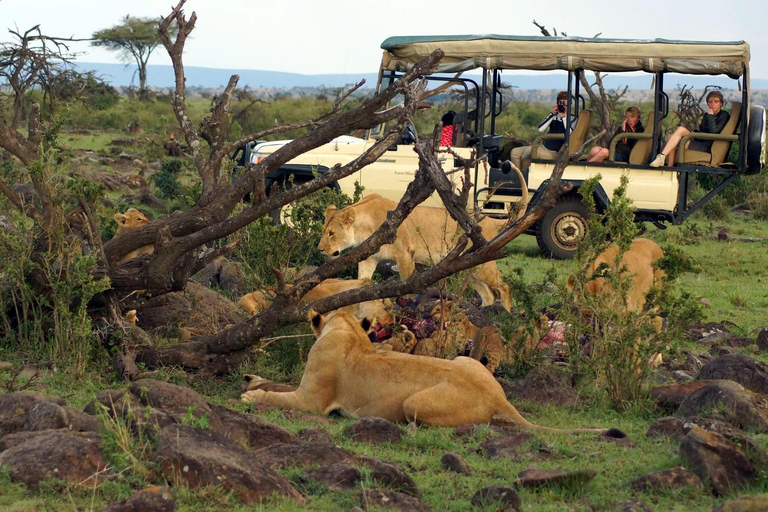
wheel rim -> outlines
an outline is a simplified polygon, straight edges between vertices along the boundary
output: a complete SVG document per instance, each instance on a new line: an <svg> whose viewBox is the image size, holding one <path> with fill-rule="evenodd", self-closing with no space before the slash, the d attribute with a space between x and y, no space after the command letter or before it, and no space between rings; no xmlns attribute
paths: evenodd
<svg viewBox="0 0 768 512"><path fill-rule="evenodd" d="M585 218L579 214L574 212L564 212L556 217L552 224L551 233L552 239L559 248L566 250L575 250L577 246L586 234L587 228L587 223Z"/></svg>

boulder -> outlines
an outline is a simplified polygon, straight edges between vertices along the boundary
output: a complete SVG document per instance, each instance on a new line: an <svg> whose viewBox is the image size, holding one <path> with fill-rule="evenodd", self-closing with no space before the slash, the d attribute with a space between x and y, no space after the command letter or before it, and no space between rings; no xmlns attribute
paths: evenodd
<svg viewBox="0 0 768 512"><path fill-rule="evenodd" d="M699 372L697 378L699 380L731 380L737 382L749 390L757 393L768 394L768 365L743 354L729 354L717 358L703 366Z"/></svg>
<svg viewBox="0 0 768 512"><path fill-rule="evenodd" d="M25 424L27 415L34 405L41 402L50 402L57 405L65 405L63 400L45 395L41 393L30 391L20 391L10 394L4 395L0 395L0 435L21 431Z"/></svg>
<svg viewBox="0 0 768 512"><path fill-rule="evenodd" d="M446 453L441 458L441 464L444 469L458 473L467 475L472 474L472 470L468 463L457 454L453 453Z"/></svg>
<svg viewBox="0 0 768 512"><path fill-rule="evenodd" d="M7 470L12 481L24 483L29 486L37 486L41 481L54 478L63 480L74 485L93 486L100 480L106 477L105 471L107 465L99 450L100 440L57 431L50 431L43 434L32 437L25 442L13 446L0 453L0 466Z"/></svg>
<svg viewBox="0 0 768 512"><path fill-rule="evenodd" d="M713 508L712 512L762 512L768 509L768 494L758 494L760 495L745 496L727 501Z"/></svg>
<svg viewBox="0 0 768 512"><path fill-rule="evenodd" d="M210 409L220 420L224 428L220 432L238 442L243 443L253 449L265 447L277 443L294 443L298 442L297 436L285 429L254 416L209 403Z"/></svg>
<svg viewBox="0 0 768 512"><path fill-rule="evenodd" d="M536 488L551 485L578 487L582 486L594 478L598 473L594 470L563 471L559 470L550 470L534 468L527 468L518 474L517 483L522 487Z"/></svg>
<svg viewBox="0 0 768 512"><path fill-rule="evenodd" d="M394 491L370 489L362 489L359 496L361 504L366 511L372 508L394 509L406 512L427 512L431 510L429 506L422 502L418 498Z"/></svg>
<svg viewBox="0 0 768 512"><path fill-rule="evenodd" d="M414 496L418 496L420 493L414 481L402 470L393 463L382 461L373 465L371 469L371 479L382 484L388 488Z"/></svg>
<svg viewBox="0 0 768 512"><path fill-rule="evenodd" d="M756 340L756 344L761 351L764 351L768 350L768 328L763 328L758 334Z"/></svg>
<svg viewBox="0 0 768 512"><path fill-rule="evenodd" d="M522 503L519 495L515 489L509 487L497 486L489 486L481 489L476 492L471 499L471 503L474 507L485 508L493 505L495 511L517 511L521 510Z"/></svg>
<svg viewBox="0 0 768 512"><path fill-rule="evenodd" d="M8 449L25 443L28 441L43 435L54 433L63 434L67 434L87 439L99 441L100 437L98 433L93 431L87 432L72 432L67 428L60 428L62 429L33 431L24 431L8 434L0 438L0 452L4 451Z"/></svg>
<svg viewBox="0 0 768 512"><path fill-rule="evenodd" d="M405 434L402 428L389 421L382 418L370 417L372 418L363 418L345 429L345 433L355 441L376 444L388 442L395 443L400 442Z"/></svg>
<svg viewBox="0 0 768 512"><path fill-rule="evenodd" d="M331 443L332 441L330 434L326 431L320 428L308 428L302 430L298 432L299 439L305 442L327 443Z"/></svg>
<svg viewBox="0 0 768 512"><path fill-rule="evenodd" d="M23 428L24 431L34 431L63 428L68 426L68 419L67 414L63 407L52 402L38 402L28 411Z"/></svg>
<svg viewBox="0 0 768 512"><path fill-rule="evenodd" d="M359 470L347 464L341 463L334 463L318 467L320 468L304 471L300 477L300 481L304 483L316 482L331 490L339 491L356 487L361 478L361 474Z"/></svg>
<svg viewBox="0 0 768 512"><path fill-rule="evenodd" d="M669 385L654 387L649 392L650 396L656 401L658 405L664 408L668 408L677 409L689 394L707 385L709 381L703 381L698 380L682 384Z"/></svg>
<svg viewBox="0 0 768 512"><path fill-rule="evenodd" d="M689 395L678 408L678 416L708 416L723 420L741 429L753 429L768 433L768 401L760 395L748 391L738 383L728 380L711 381L705 386Z"/></svg>
<svg viewBox="0 0 768 512"><path fill-rule="evenodd" d="M102 512L174 512L176 509L176 505L169 488L165 486L151 486L134 493L130 498L112 504L105 508Z"/></svg>
<svg viewBox="0 0 768 512"><path fill-rule="evenodd" d="M701 487L701 480L697 475L682 467L673 468L649 473L636 478L627 484L631 489L641 491L654 491L662 489L672 489L686 487Z"/></svg>
<svg viewBox="0 0 768 512"><path fill-rule="evenodd" d="M199 429L182 425L169 425L161 431L155 456L161 467L162 475L172 481L178 481L191 488L198 488L210 485L221 485L247 504L259 503L275 494L285 495L301 503L303 499L297 490L284 478L263 464L240 444L215 431L207 429Z"/></svg>
<svg viewBox="0 0 768 512"><path fill-rule="evenodd" d="M680 455L686 466L704 481L709 482L717 495L724 495L740 488L755 478L755 471L742 449L721 435L709 432L695 426L683 439L680 446Z"/></svg>
<svg viewBox="0 0 768 512"><path fill-rule="evenodd" d="M362 460L350 452L330 443L318 443L290 444L278 443L253 451L251 457L270 467L281 469L292 466L301 467L309 465L324 465L334 463L344 463L357 466Z"/></svg>
<svg viewBox="0 0 768 512"><path fill-rule="evenodd" d="M165 382L149 379L144 379L132 382L129 388L131 394L138 399L143 406L149 406L155 409L159 409L171 415L179 423L189 415L200 420L205 416L211 429L224 433L226 426L212 410L207 401L193 390Z"/></svg>
<svg viewBox="0 0 768 512"><path fill-rule="evenodd" d="M533 434L526 432L519 432L515 433L511 433L488 439L481 443L477 451L485 454L486 458L503 457L507 457L517 459L520 454L520 449L524 443L534 438Z"/></svg>

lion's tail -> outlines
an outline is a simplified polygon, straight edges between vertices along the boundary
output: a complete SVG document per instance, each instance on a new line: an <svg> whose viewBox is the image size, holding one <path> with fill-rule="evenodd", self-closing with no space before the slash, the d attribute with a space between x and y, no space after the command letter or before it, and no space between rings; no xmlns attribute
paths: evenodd
<svg viewBox="0 0 768 512"><path fill-rule="evenodd" d="M532 423L524 418L512 404L505 400L504 403L496 413L494 417L494 422L504 422L512 424L514 428L544 432L566 433L570 434L577 433L597 433L616 438L623 438L627 436L621 430L613 428L590 428L562 429L543 426Z"/></svg>

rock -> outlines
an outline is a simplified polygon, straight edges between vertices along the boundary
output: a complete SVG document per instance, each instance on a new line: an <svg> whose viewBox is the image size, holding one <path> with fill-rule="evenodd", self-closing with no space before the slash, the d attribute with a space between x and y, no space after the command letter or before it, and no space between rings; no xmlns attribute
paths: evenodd
<svg viewBox="0 0 768 512"><path fill-rule="evenodd" d="M516 433L512 433L485 440L478 449L478 451L484 453L487 458L502 457L509 457L515 459L519 458L521 445L526 442L534 438L533 434L526 432L520 432Z"/></svg>
<svg viewBox="0 0 768 512"><path fill-rule="evenodd" d="M92 440L100 441L100 437L98 433L93 431L89 432L72 432L65 428L53 430L29 431L22 431L6 435L0 438L0 452L4 451L15 446L23 444L32 439L45 435L53 433L62 434L67 434Z"/></svg>
<svg viewBox="0 0 768 512"><path fill-rule="evenodd" d="M401 441L405 433L402 429L393 423L382 418L363 418L346 428L344 432L355 441L376 444L388 442L397 443Z"/></svg>
<svg viewBox="0 0 768 512"><path fill-rule="evenodd" d="M132 164L136 166L142 166L143 164L143 162L139 159L138 158L134 158L132 161Z"/></svg>
<svg viewBox="0 0 768 512"><path fill-rule="evenodd" d="M471 500L471 504L476 507L480 507L485 508L493 505L495 511L520 511L522 503L519 495L515 489L509 487L497 486L485 487L477 491L473 496Z"/></svg>
<svg viewBox="0 0 768 512"><path fill-rule="evenodd" d="M650 396L655 399L658 405L665 408L672 408L677 409L687 396L706 385L710 382L697 380L684 384L660 386L653 388L649 391Z"/></svg>
<svg viewBox="0 0 768 512"><path fill-rule="evenodd" d="M394 464L382 461L374 465L371 469L371 478L391 489L414 496L419 496L419 491L415 483L407 474Z"/></svg>
<svg viewBox="0 0 768 512"><path fill-rule="evenodd" d="M729 345L731 341L735 336L731 333L723 333L717 332L708 335L698 340L701 344L709 347L713 347L723 345Z"/></svg>
<svg viewBox="0 0 768 512"><path fill-rule="evenodd" d="M652 423L647 433L648 438L660 435L665 435L674 439L681 439L696 427L721 435L741 448L755 467L760 467L768 464L768 454L744 432L724 422L712 418L690 417L686 418L674 417L665 417Z"/></svg>
<svg viewBox="0 0 768 512"><path fill-rule="evenodd" d="M462 459L459 455L452 453L445 453L441 459L441 464L444 469L467 475L472 474L472 470L468 463Z"/></svg>
<svg viewBox="0 0 768 512"><path fill-rule="evenodd" d="M697 376L697 380L731 380L737 382L751 391L763 394L768 394L768 365L743 354L732 354L725 355L714 360L702 367Z"/></svg>
<svg viewBox="0 0 768 512"><path fill-rule="evenodd" d="M628 487L635 490L642 491L654 491L662 489L672 489L684 487L701 487L701 479L695 474L682 467L675 468L653 472L639 477L629 482Z"/></svg>
<svg viewBox="0 0 768 512"><path fill-rule="evenodd" d="M431 510L428 505L425 504L417 498L401 493L393 491L368 489L362 489L359 496L361 504L366 511L373 507L377 507L389 509L396 509L405 512L427 512Z"/></svg>
<svg viewBox="0 0 768 512"><path fill-rule="evenodd" d="M762 512L768 509L768 494L758 494L760 495L745 496L730 500L727 501L713 508L712 512Z"/></svg>
<svg viewBox="0 0 768 512"><path fill-rule="evenodd" d="M344 463L355 465L360 464L360 459L350 452L332 444L325 443L288 444L278 443L254 451L250 454L253 458L270 467L281 469L292 466L300 467L309 465L339 463Z"/></svg>
<svg viewBox="0 0 768 512"><path fill-rule="evenodd" d="M0 466L7 470L12 481L24 483L28 486L37 486L41 481L53 478L60 479L74 485L93 486L108 475L103 473L107 465L99 451L99 440L57 431L53 431L32 437L27 441L9 448L0 453Z"/></svg>
<svg viewBox="0 0 768 512"><path fill-rule="evenodd" d="M326 431L322 429L318 428L310 428L299 431L298 436L300 440L307 442L326 443L330 443L332 442L330 434Z"/></svg>
<svg viewBox="0 0 768 512"><path fill-rule="evenodd" d="M461 425L454 428L454 435L457 437L470 437L474 439L481 437L487 437L491 432L487 424L467 424L465 425Z"/></svg>
<svg viewBox="0 0 768 512"><path fill-rule="evenodd" d="M594 470L565 471L555 470L546 470L534 468L528 468L519 473L517 482L521 487L534 488L549 485L554 485L576 487L582 486L594 478L598 473Z"/></svg>
<svg viewBox="0 0 768 512"><path fill-rule="evenodd" d="M285 429L254 416L209 403L212 412L220 419L224 429L219 431L237 442L244 443L252 449L262 448L277 443L294 443L298 442L297 436Z"/></svg>
<svg viewBox="0 0 768 512"><path fill-rule="evenodd" d="M135 493L128 499L110 505L101 512L174 512L176 509L176 504L171 493L169 488L164 486L150 486Z"/></svg>
<svg viewBox="0 0 768 512"><path fill-rule="evenodd" d="M686 383L694 380L694 376L684 371L680 370L671 371L671 375L674 380L680 383Z"/></svg>
<svg viewBox="0 0 768 512"><path fill-rule="evenodd" d="M523 380L511 381L500 380L504 392L515 399L544 404L553 404L563 406L570 406L579 403L580 399L578 395L571 385L568 375L552 366L540 366L530 371Z"/></svg>
<svg viewBox="0 0 768 512"><path fill-rule="evenodd" d="M246 283L246 273L241 263L225 260L221 266L218 285L221 290L229 293L234 297L239 297L250 291Z"/></svg>
<svg viewBox="0 0 768 512"><path fill-rule="evenodd" d="M716 358L718 358L727 355L740 354L740 352L735 348L731 346L716 346L709 349L709 354Z"/></svg>
<svg viewBox="0 0 768 512"><path fill-rule="evenodd" d="M711 381L705 386L689 395L679 407L677 414L681 416L708 416L723 420L741 429L755 429L764 432L768 432L768 401L760 395L747 391L738 383L728 380Z"/></svg>
<svg viewBox="0 0 768 512"><path fill-rule="evenodd" d="M760 350L764 351L768 350L768 328L763 328L758 334L756 340L756 344Z"/></svg>
<svg viewBox="0 0 768 512"><path fill-rule="evenodd" d="M66 404L63 400L45 395L41 393L30 391L20 391L7 395L0 395L0 435L21 431L24 426L28 412L36 404L42 402L50 402L59 405Z"/></svg>
<svg viewBox="0 0 768 512"><path fill-rule="evenodd" d="M218 415L214 413L206 400L191 389L152 379L143 379L131 383L129 390L132 395L137 398L142 405L161 410L173 416L176 422L180 422L190 415L195 418L200 419L206 416L210 428L219 432L224 433L227 429L226 425L222 422Z"/></svg>
<svg viewBox="0 0 768 512"><path fill-rule="evenodd" d="M616 512L652 512L652 509L648 505L641 501L637 500L631 500L629 501L619 502L612 510Z"/></svg>
<svg viewBox="0 0 768 512"><path fill-rule="evenodd" d="M734 337L729 340L728 343L730 347L746 347L750 346L755 345L756 341L755 339L748 337ZM734 351L734 353L738 353L738 351Z"/></svg>
<svg viewBox="0 0 768 512"><path fill-rule="evenodd" d="M247 319L247 315L235 304L220 294L200 284L189 281L184 291L167 293L153 297L136 307L139 327L147 331L159 328L163 329L184 327L194 329L203 335L216 334L230 324L236 324Z"/></svg>
<svg viewBox="0 0 768 512"><path fill-rule="evenodd" d="M0 371L10 372L14 369L14 365L10 362L0 361Z"/></svg>
<svg viewBox="0 0 768 512"><path fill-rule="evenodd" d="M68 420L66 411L60 405L50 402L39 402L32 407L27 414L23 428L24 431L34 431L63 428L68 426Z"/></svg>
<svg viewBox="0 0 768 512"><path fill-rule="evenodd" d="M682 351L682 353L686 355L686 361L680 369L689 372L693 373L697 373L705 363L700 356L693 354L688 351Z"/></svg>
<svg viewBox="0 0 768 512"><path fill-rule="evenodd" d="M252 453L243 449L242 445L213 430L204 430L182 425L171 425L164 428L160 435L155 459L160 463L162 475L172 481L178 481L191 488L198 488L210 485L220 485L232 492L242 501L247 504L259 503L276 493L290 497L302 504L303 499L297 490L284 478L260 462Z"/></svg>
<svg viewBox="0 0 768 512"><path fill-rule="evenodd" d="M730 333L730 330L725 325L714 322L707 323L698 323L688 326L685 330L686 337L692 340L699 340L714 333Z"/></svg>
<svg viewBox="0 0 768 512"><path fill-rule="evenodd" d="M20 197L24 204L31 204L34 200L36 193L32 184L15 183L11 185L11 190Z"/></svg>
<svg viewBox="0 0 768 512"><path fill-rule="evenodd" d="M318 467L320 468L304 471L300 477L300 481L304 483L317 482L329 489L337 491L354 488L361 479L361 474L359 470L347 464L339 463L334 463Z"/></svg>
<svg viewBox="0 0 768 512"><path fill-rule="evenodd" d="M742 450L724 436L706 431L698 427L694 427L681 441L680 450L681 457L687 467L696 474L704 481L708 481L717 495L723 495L740 488L755 477L755 472L753 467Z"/></svg>

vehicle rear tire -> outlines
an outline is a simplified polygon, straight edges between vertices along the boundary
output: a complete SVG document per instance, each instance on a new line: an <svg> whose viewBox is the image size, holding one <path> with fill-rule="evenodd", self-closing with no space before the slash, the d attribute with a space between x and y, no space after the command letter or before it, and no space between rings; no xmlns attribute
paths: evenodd
<svg viewBox="0 0 768 512"><path fill-rule="evenodd" d="M574 257L579 243L583 240L587 233L589 213L587 207L583 204L578 196L571 195L560 198L557 204L543 216L536 226L536 236L539 247L544 254L555 259L570 259Z"/></svg>
<svg viewBox="0 0 768 512"><path fill-rule="evenodd" d="M766 125L766 119L764 107L757 105L750 106L750 116L749 125L747 131L747 166L749 174L756 174L760 172L764 164L764 160L766 141L766 135L765 131Z"/></svg>

